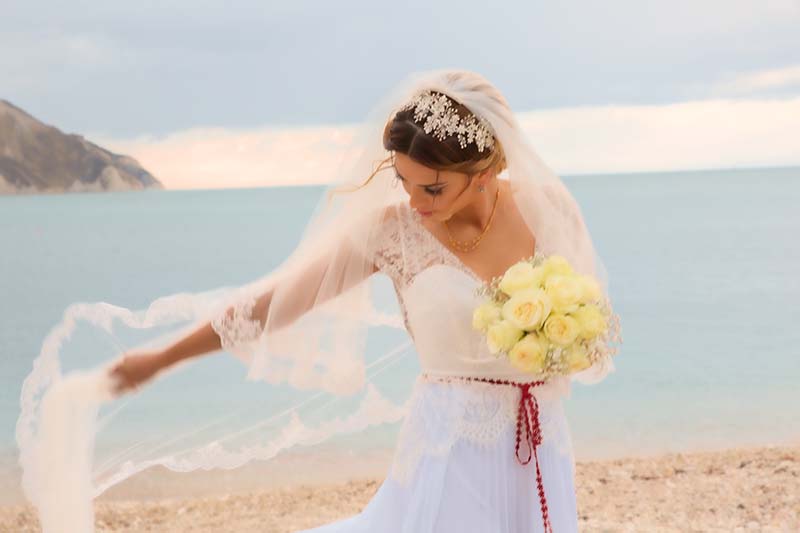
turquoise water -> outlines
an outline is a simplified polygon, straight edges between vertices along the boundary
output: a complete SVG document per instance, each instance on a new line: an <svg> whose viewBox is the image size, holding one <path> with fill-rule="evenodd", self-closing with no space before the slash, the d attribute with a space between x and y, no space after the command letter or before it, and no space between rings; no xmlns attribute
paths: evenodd
<svg viewBox="0 0 800 533"><path fill-rule="evenodd" d="M800 168L783 168L564 177L580 204L609 273L611 298L622 321L624 343L616 361L617 371L599 386L575 386L566 406L578 459L698 449L782 443L800 439L800 282L800 208ZM20 387L46 334L59 321L66 306L75 301L105 301L138 310L160 295L247 283L277 266L293 249L323 188L315 187L185 191L10 197L0 197L1 284L0 331L3 371L0 380L0 454L14 453L14 426L18 415ZM170 403L157 410L164 424L178 414L180 403ZM395 428L387 428L370 442L387 444Z"/></svg>

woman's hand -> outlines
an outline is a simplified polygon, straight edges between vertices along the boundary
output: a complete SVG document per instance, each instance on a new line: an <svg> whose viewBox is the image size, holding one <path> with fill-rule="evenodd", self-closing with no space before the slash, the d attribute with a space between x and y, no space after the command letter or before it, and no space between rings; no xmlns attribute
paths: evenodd
<svg viewBox="0 0 800 533"><path fill-rule="evenodd" d="M125 354L121 360L110 371L111 378L114 378L113 393L117 395L132 389L137 390L141 384L149 380L160 370L165 366L163 352L157 351L155 352L144 352L136 354Z"/></svg>

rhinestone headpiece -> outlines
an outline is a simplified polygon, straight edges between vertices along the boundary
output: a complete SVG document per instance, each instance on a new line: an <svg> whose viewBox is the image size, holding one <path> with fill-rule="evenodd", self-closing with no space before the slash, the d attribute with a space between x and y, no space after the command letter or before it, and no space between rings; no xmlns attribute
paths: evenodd
<svg viewBox="0 0 800 533"><path fill-rule="evenodd" d="M428 90L417 95L406 105L402 109L414 108L414 122L421 124L424 120L423 128L426 133L434 135L438 140L443 140L448 136L457 135L461 148L465 148L469 144L475 142L480 153L494 145L494 139L489 126L483 119L478 119L473 115L466 117L461 117L453 107L450 99L444 94L440 93L436 94Z"/></svg>

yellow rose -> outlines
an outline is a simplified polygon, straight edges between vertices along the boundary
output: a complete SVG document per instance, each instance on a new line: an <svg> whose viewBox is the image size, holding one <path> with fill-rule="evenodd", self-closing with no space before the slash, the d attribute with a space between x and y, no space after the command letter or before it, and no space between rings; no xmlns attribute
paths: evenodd
<svg viewBox="0 0 800 533"><path fill-rule="evenodd" d="M501 312L503 319L508 321L516 327L528 331L535 330L541 327L544 321L550 313L552 305L550 299L543 289L535 288L533 289L526 289L518 291L514 294L503 304Z"/></svg>
<svg viewBox="0 0 800 533"><path fill-rule="evenodd" d="M585 339L590 339L595 337L606 331L608 327L607 321L598 307L592 304L588 304L581 307L570 315L578 322L580 330L580 336Z"/></svg>
<svg viewBox="0 0 800 533"><path fill-rule="evenodd" d="M501 307L490 300L476 308L473 313L472 324L473 328L485 332L489 325L501 319Z"/></svg>
<svg viewBox="0 0 800 533"><path fill-rule="evenodd" d="M486 335L488 348L492 354L496 354L500 351L506 352L511 349L520 338L524 335L524 331L503 320L500 320L488 326Z"/></svg>
<svg viewBox="0 0 800 533"><path fill-rule="evenodd" d="M560 314L551 314L549 318L545 322L543 331L549 340L558 345L565 346L571 344L578 336L581 330L577 320L568 315Z"/></svg>
<svg viewBox="0 0 800 533"><path fill-rule="evenodd" d="M529 262L521 261L508 268L498 284L499 289L510 296L521 290L538 287L541 283L542 277L542 270L534 267Z"/></svg>
<svg viewBox="0 0 800 533"><path fill-rule="evenodd" d="M564 361L567 365L570 372L577 372L589 367L591 364L588 354L585 348L579 344L575 344L563 352Z"/></svg>
<svg viewBox="0 0 800 533"><path fill-rule="evenodd" d="M597 303L602 297L602 292L597 282L592 276L579 276L579 279L583 292L581 300L582 303Z"/></svg>
<svg viewBox="0 0 800 533"><path fill-rule="evenodd" d="M513 346L509 352L509 360L513 366L523 371L536 374L543 371L547 353L549 348L549 344L545 338L535 333L527 334Z"/></svg>
<svg viewBox="0 0 800 533"><path fill-rule="evenodd" d="M544 283L546 272L542 265L540 265L533 268L533 283L535 287L542 288Z"/></svg>
<svg viewBox="0 0 800 533"><path fill-rule="evenodd" d="M569 262L563 256L555 255L551 255L545 259L545 260L541 265L544 277L543 281L546 281L550 276L557 275L573 275L574 273L573 269Z"/></svg>
<svg viewBox="0 0 800 533"><path fill-rule="evenodd" d="M545 283L545 290L550 299L554 311L562 313L568 313L577 309L584 294L584 285L577 277L570 275L562 275L558 274L548 277Z"/></svg>

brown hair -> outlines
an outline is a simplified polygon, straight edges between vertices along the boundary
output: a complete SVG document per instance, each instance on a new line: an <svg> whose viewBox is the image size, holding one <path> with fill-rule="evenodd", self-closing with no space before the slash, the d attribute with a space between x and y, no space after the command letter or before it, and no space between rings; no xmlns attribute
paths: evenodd
<svg viewBox="0 0 800 533"><path fill-rule="evenodd" d="M383 134L383 146L387 151L404 154L422 165L441 171L453 171L467 173L470 181L474 175L493 167L498 174L506 168L505 154L499 141L495 139L492 147L480 152L474 142L462 148L457 137L453 135L441 140L425 132L422 126L414 121L414 108L401 109L386 123ZM360 189L365 186L380 172L394 165L394 154L381 161L364 183L348 192ZM458 115L462 117L468 117L474 115L467 107L447 96Z"/></svg>

